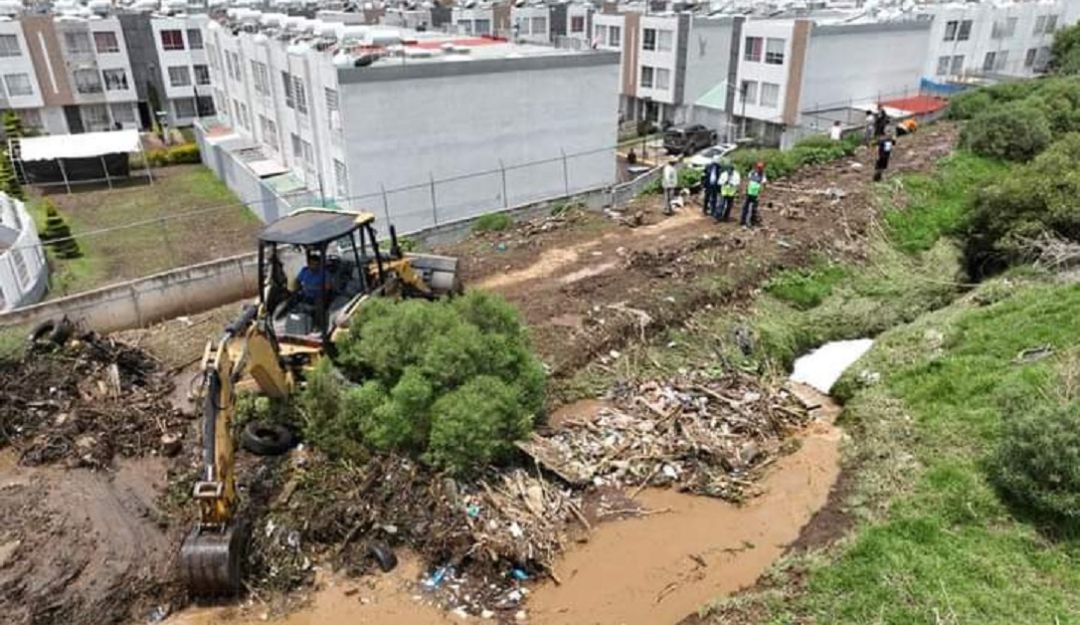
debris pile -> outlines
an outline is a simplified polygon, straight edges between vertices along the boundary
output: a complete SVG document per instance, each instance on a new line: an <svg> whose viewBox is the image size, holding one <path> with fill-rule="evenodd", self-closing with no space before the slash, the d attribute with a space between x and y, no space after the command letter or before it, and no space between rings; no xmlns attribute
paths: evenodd
<svg viewBox="0 0 1080 625"><path fill-rule="evenodd" d="M37 345L21 361L0 363L0 446L11 444L19 451L22 465L37 465L65 461L71 466L98 468L109 466L114 455L132 457L158 453L170 455L178 452L189 420L169 402L173 384L152 356L139 349L89 332L61 346Z"/></svg>
<svg viewBox="0 0 1080 625"><path fill-rule="evenodd" d="M572 484L637 488L667 486L694 493L739 502L751 494L757 473L780 455L791 432L807 423L810 416L784 391L769 393L748 378L729 376L720 380L702 381L687 377L662 382L650 381L635 387L623 388L614 399L615 407L602 409L595 418L585 421L568 421L546 436L536 435L518 446L543 466Z"/></svg>

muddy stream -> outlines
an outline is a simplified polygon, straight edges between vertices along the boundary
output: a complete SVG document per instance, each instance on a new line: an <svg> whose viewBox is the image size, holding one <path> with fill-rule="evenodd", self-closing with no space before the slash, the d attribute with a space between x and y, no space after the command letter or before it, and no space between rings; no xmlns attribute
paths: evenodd
<svg viewBox="0 0 1080 625"><path fill-rule="evenodd" d="M646 490L638 496L649 512L645 516L600 524L585 543L572 544L555 568L563 584L548 582L530 584L524 621L538 625L658 625L675 623L712 600L751 585L799 537L800 531L826 502L839 473L839 430L832 424L839 409L827 396L800 384L795 390L811 405L819 404L814 420L798 437L802 443L796 451L778 460L761 482L762 494L742 506L666 490ZM415 583L423 568L415 558L403 553L401 565L392 573L353 580L325 576L309 605L273 622L283 625L341 625L363 623L386 625L439 625L461 622L462 617L436 608ZM165 621L172 625L252 624L265 621L267 613L257 603L250 607L192 608ZM599 410L599 402L585 404L587 410Z"/></svg>

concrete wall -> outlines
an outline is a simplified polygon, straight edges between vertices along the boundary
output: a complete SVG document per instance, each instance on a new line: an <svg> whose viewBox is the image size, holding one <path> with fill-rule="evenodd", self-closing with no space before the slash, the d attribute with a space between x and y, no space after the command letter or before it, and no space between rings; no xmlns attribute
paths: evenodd
<svg viewBox="0 0 1080 625"><path fill-rule="evenodd" d="M217 143L206 138L200 127L196 125L196 139L199 146L203 164L212 170L244 204L266 224L288 214L293 208L287 201L277 195L227 149L229 143Z"/></svg>
<svg viewBox="0 0 1080 625"><path fill-rule="evenodd" d="M880 97L897 97L906 91L914 94L918 91L928 40L930 23L925 21L896 24L877 24L842 26L816 26L812 28L803 72L799 111L808 111L826 109L853 103L873 101Z"/></svg>
<svg viewBox="0 0 1080 625"><path fill-rule="evenodd" d="M386 194L390 218L403 231L414 231L444 222L462 219L503 208L579 191L609 185L616 180L614 147L617 129L618 64L615 53L590 53L340 70L339 83L351 197L368 197L351 208L367 208L383 215L381 190L411 188ZM584 152L589 154L567 157L565 172L562 154L573 155ZM430 181L437 180L433 202ZM505 165L505 195L502 169Z"/></svg>

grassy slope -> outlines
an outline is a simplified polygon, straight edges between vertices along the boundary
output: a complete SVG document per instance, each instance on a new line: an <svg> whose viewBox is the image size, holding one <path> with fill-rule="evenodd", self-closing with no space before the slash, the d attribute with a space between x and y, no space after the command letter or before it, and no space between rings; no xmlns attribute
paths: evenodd
<svg viewBox="0 0 1080 625"><path fill-rule="evenodd" d="M848 400L843 420L850 437L845 450L847 465L858 467L854 489L845 504L860 523L849 537L826 552L796 557L780 565L759 592L715 605L711 623L1068 623L1080 621L1078 542L1050 540L1003 505L987 480L984 466L998 439L1002 420L1037 403L1069 400L1080 375L1078 352L1069 348L1080 343L1080 286L1057 283L1027 270L985 284L955 301L937 286L943 276L932 256L952 253L940 236L961 219L966 193L1005 171L1002 165L961 154L945 164L939 179L905 177L906 209L885 215L888 250L875 249L870 263L839 284L826 273L827 292L820 306L803 311L768 296L759 304L754 322L766 340L767 358L784 364L805 347L863 329L873 331L900 324L881 335L873 350L844 376L835 392ZM1033 364L1012 362L1021 349L1052 344L1057 355ZM918 315L919 303L943 304L933 313ZM894 262L898 254L910 264Z"/></svg>
<svg viewBox="0 0 1080 625"><path fill-rule="evenodd" d="M164 237L161 223L115 231L78 240L84 257L70 260L52 258L52 298L184 265L208 260L248 250L250 237L259 227L258 219L246 209L237 206L191 218L166 221ZM71 195L58 194L49 196L56 202L75 235L88 232L210 207L237 205L239 200L209 170L201 166L178 166L156 170L155 185L135 185L115 190L78 191ZM38 200L28 203L39 225L44 223L44 209Z"/></svg>

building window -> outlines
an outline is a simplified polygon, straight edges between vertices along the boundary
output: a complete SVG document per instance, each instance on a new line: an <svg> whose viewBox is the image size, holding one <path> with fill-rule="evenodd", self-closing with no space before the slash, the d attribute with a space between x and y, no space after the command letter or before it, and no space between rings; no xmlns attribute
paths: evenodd
<svg viewBox="0 0 1080 625"><path fill-rule="evenodd" d="M92 105L85 105L81 107L83 120L86 126L91 129L108 129L111 125L108 107L103 104L96 104Z"/></svg>
<svg viewBox="0 0 1080 625"><path fill-rule="evenodd" d="M203 40L201 31L198 29L187 29L188 47L193 50L203 49Z"/></svg>
<svg viewBox="0 0 1080 625"><path fill-rule="evenodd" d="M101 93L103 89L100 75L96 69L78 69L73 72L73 75L77 92L84 94L90 94Z"/></svg>
<svg viewBox="0 0 1080 625"><path fill-rule="evenodd" d="M642 46L643 50L650 51L656 50L656 38L657 31L654 29L648 28L643 30L643 39Z"/></svg>
<svg viewBox="0 0 1080 625"><path fill-rule="evenodd" d="M16 112L22 123L25 128L33 129L39 131L44 128L39 109L17 109Z"/></svg>
<svg viewBox="0 0 1080 625"><path fill-rule="evenodd" d="M211 81L210 77L209 66L198 64L193 66L193 71L196 85L209 85Z"/></svg>
<svg viewBox="0 0 1080 625"><path fill-rule="evenodd" d="M12 248L10 252L19 286L26 289L30 281L30 276L28 267L20 249L16 248Z"/></svg>
<svg viewBox="0 0 1080 625"><path fill-rule="evenodd" d="M992 29L991 38L996 40L1009 38L1014 35L1018 19L1016 18L1008 18L1004 20L995 20Z"/></svg>
<svg viewBox="0 0 1080 625"><path fill-rule="evenodd" d="M547 34L547 17L533 17L531 20L531 34L535 35L538 34Z"/></svg>
<svg viewBox="0 0 1080 625"><path fill-rule="evenodd" d="M621 27L617 26L610 26L608 29L608 46L617 49L621 48Z"/></svg>
<svg viewBox="0 0 1080 625"><path fill-rule="evenodd" d="M662 68L656 68L655 73L654 88L665 90L669 88L670 84L670 70Z"/></svg>
<svg viewBox="0 0 1080 625"><path fill-rule="evenodd" d="M646 88L652 88L654 81L654 68L650 66L643 66L641 68L641 75L640 86Z"/></svg>
<svg viewBox="0 0 1080 625"><path fill-rule="evenodd" d="M307 106L305 87L303 83L299 77L293 77L293 97L296 110L300 113L306 115L308 111Z"/></svg>
<svg viewBox="0 0 1080 625"><path fill-rule="evenodd" d="M759 37L746 37L745 41L744 56L744 61L759 62L762 60L763 44L763 38Z"/></svg>
<svg viewBox="0 0 1080 625"><path fill-rule="evenodd" d="M218 70L222 69L220 63L217 57L217 49L211 44L206 44L206 52L209 59L209 63L214 69Z"/></svg>
<svg viewBox="0 0 1080 625"><path fill-rule="evenodd" d="M199 116L214 116L216 113L215 99L211 96L203 96L201 95L196 98L197 114Z"/></svg>
<svg viewBox="0 0 1080 625"><path fill-rule="evenodd" d="M760 92L760 100L759 104L764 107L777 107L779 100L780 86L774 83L762 82Z"/></svg>
<svg viewBox="0 0 1080 625"><path fill-rule="evenodd" d="M1026 51L1024 66L1026 68L1030 68L1034 67L1036 58L1038 52L1038 48L1031 48Z"/></svg>
<svg viewBox="0 0 1080 625"><path fill-rule="evenodd" d="M163 50L170 51L185 50L182 31L178 29L172 29L170 30L162 30L160 34Z"/></svg>
<svg viewBox="0 0 1080 625"><path fill-rule="evenodd" d="M251 123L250 119L247 105L241 102L240 107L240 121L243 128L250 131L251 129Z"/></svg>
<svg viewBox="0 0 1080 625"><path fill-rule="evenodd" d="M571 16L570 23L570 33L583 33L585 30L585 16Z"/></svg>
<svg viewBox="0 0 1080 625"><path fill-rule="evenodd" d="M339 107L339 96L336 90L329 88L325 88L325 102L328 114L328 121L330 129L338 131L341 127Z"/></svg>
<svg viewBox="0 0 1080 625"><path fill-rule="evenodd" d="M174 107L175 117L183 119L190 118L196 116L196 111L194 98L179 98L174 100Z"/></svg>
<svg viewBox="0 0 1080 625"><path fill-rule="evenodd" d="M113 121L122 124L135 123L135 115L131 104L127 103L113 103L110 107Z"/></svg>
<svg viewBox="0 0 1080 625"><path fill-rule="evenodd" d="M1034 66L1037 71L1044 71L1048 63L1050 56L1050 48L1045 46L1040 48L1039 48Z"/></svg>
<svg viewBox="0 0 1080 625"><path fill-rule="evenodd" d="M306 165L310 166L314 164L312 144L305 140L301 142L302 148L303 159Z"/></svg>
<svg viewBox="0 0 1080 625"><path fill-rule="evenodd" d="M999 72L1004 71L1008 63L1009 51L999 51L996 58L995 63L994 69Z"/></svg>
<svg viewBox="0 0 1080 625"><path fill-rule="evenodd" d="M944 41L955 41L958 32L959 22L954 20L955 21L949 21L946 23L944 35Z"/></svg>
<svg viewBox="0 0 1080 625"><path fill-rule="evenodd" d="M0 37L0 57L16 57L21 55L21 52L17 35L11 34L2 34Z"/></svg>
<svg viewBox="0 0 1080 625"><path fill-rule="evenodd" d="M480 35L487 35L491 34L491 20L487 19L476 19L475 24L474 33Z"/></svg>
<svg viewBox="0 0 1080 625"><path fill-rule="evenodd" d="M291 76L286 72L282 71L281 76L284 89L285 101L287 108L295 108L295 103L293 89L293 81Z"/></svg>
<svg viewBox="0 0 1080 625"><path fill-rule="evenodd" d="M107 69L102 71L106 90L111 91L128 90L129 86L125 69Z"/></svg>
<svg viewBox="0 0 1080 625"><path fill-rule="evenodd" d="M939 76L944 76L948 74L950 65L951 57L949 56L943 56L939 57L937 66L936 75Z"/></svg>
<svg viewBox="0 0 1080 625"><path fill-rule="evenodd" d="M964 55L954 55L951 61L950 74L956 76L963 74L964 61L965 59Z"/></svg>
<svg viewBox="0 0 1080 625"><path fill-rule="evenodd" d="M251 62L253 82L253 86L256 93L263 95L267 95L269 91L267 81L267 70L265 65L257 61L252 60Z"/></svg>
<svg viewBox="0 0 1080 625"><path fill-rule="evenodd" d="M335 187L335 194L338 199L344 199L348 197L348 189L347 170L344 163L336 159L333 160Z"/></svg>
<svg viewBox="0 0 1080 625"><path fill-rule="evenodd" d="M181 87L190 86L191 82L190 72L188 66L175 66L167 68L171 87Z"/></svg>
<svg viewBox="0 0 1080 625"><path fill-rule="evenodd" d="M301 143L300 136L294 133L290 133L291 140L291 144L294 160L301 160L303 151Z"/></svg>
<svg viewBox="0 0 1080 625"><path fill-rule="evenodd" d="M669 30L658 30L657 50L662 51L671 51L673 48L673 33Z"/></svg>
<svg viewBox="0 0 1080 625"><path fill-rule="evenodd" d="M13 97L18 96L28 96L33 95L33 87L29 75L25 73L20 73L16 74L5 74L4 81L7 88L8 95Z"/></svg>
<svg viewBox="0 0 1080 625"><path fill-rule="evenodd" d="M90 42L89 34L86 32L65 32L64 35L65 46L68 52L74 54L84 54L93 52Z"/></svg>
<svg viewBox="0 0 1080 625"><path fill-rule="evenodd" d="M744 103L749 104L757 104L757 89L758 85L756 81L747 81L745 80L741 82L740 91Z"/></svg>
<svg viewBox="0 0 1080 625"><path fill-rule="evenodd" d="M960 22L959 31L956 38L957 41L969 41L973 24L973 20L964 20Z"/></svg>
<svg viewBox="0 0 1080 625"><path fill-rule="evenodd" d="M231 65L233 70L230 75L232 79L238 82L243 82L243 70L239 54L231 51L227 53L228 57L231 61Z"/></svg>
<svg viewBox="0 0 1080 625"><path fill-rule="evenodd" d="M766 42L765 59L765 64L782 65L784 62L786 42L784 39L768 38Z"/></svg>
<svg viewBox="0 0 1080 625"><path fill-rule="evenodd" d="M1058 15L1048 15L1046 21L1044 32L1046 34L1052 34L1056 32L1057 28Z"/></svg>
<svg viewBox="0 0 1080 625"><path fill-rule="evenodd" d="M993 71L995 63L996 57L996 52L990 51L992 52L987 52L984 58L983 68L982 68L984 72L988 72Z"/></svg>
<svg viewBox="0 0 1080 625"><path fill-rule="evenodd" d="M275 151L279 151L279 144L276 125L275 123L265 116L260 115L260 122L263 142Z"/></svg>
<svg viewBox="0 0 1080 625"><path fill-rule="evenodd" d="M119 52L119 47L117 38L115 33L111 31L100 31L93 34L95 45L98 53L114 53Z"/></svg>

